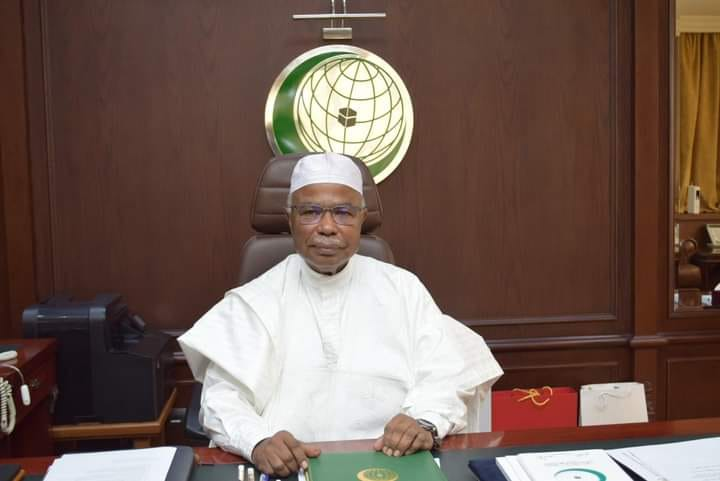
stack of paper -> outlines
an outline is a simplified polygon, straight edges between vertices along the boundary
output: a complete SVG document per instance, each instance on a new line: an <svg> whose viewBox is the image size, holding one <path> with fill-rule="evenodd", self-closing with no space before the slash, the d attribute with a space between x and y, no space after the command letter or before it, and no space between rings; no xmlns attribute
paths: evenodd
<svg viewBox="0 0 720 481"><path fill-rule="evenodd" d="M77 454L67 454L55 460L48 470L43 481L95 481L99 480L108 481L165 481L176 451L175 447L161 447L156 448Z"/></svg>
<svg viewBox="0 0 720 481"><path fill-rule="evenodd" d="M647 481L683 481L687 480L708 481L720 481L720 438L714 437L705 439L607 450L611 456Z"/></svg>
<svg viewBox="0 0 720 481"><path fill-rule="evenodd" d="M498 467L508 481L548 481L553 480L564 481L633 481L602 449L536 453L527 453L511 456L500 457L496 460Z"/></svg>
<svg viewBox="0 0 720 481"><path fill-rule="evenodd" d="M540 453L526 453L496 458L494 466L491 459L479 459L470 461L470 468L481 481L492 481L504 478L508 481L632 481L630 477L616 461L645 481L720 481L720 437L714 437L687 441L648 445L608 450L599 449Z"/></svg>

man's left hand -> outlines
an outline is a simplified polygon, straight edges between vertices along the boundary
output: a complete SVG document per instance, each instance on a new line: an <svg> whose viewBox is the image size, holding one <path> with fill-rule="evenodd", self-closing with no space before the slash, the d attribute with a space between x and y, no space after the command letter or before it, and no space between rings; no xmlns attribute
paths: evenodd
<svg viewBox="0 0 720 481"><path fill-rule="evenodd" d="M431 433L420 426L415 419L403 414L398 414L391 419L385 427L383 435L374 442L374 450L381 451L389 456L401 456L414 453L421 450L430 450L433 446L433 438Z"/></svg>

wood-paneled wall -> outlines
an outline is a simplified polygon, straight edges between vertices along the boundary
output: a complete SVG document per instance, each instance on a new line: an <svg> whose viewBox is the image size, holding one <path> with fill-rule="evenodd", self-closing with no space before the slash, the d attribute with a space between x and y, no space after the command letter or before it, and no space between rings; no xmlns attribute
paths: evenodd
<svg viewBox="0 0 720 481"><path fill-rule="evenodd" d="M413 97L416 123L413 142L404 163L380 188L386 211L382 234L393 247L399 264L410 268L424 280L442 307L458 318L496 325L537 324L531 331L564 333L571 323L575 332L619 333L629 328L629 301L630 221L628 211L631 150L629 98L631 35L627 2L600 0L582 3L555 0L541 3L456 2L451 6L429 1L376 2L388 20L357 24L354 42L386 58L401 73ZM40 49L29 51L30 76L42 74L45 111L32 113L31 123L45 124L46 132L29 140L47 155L32 159L35 170L47 179L47 188L34 194L49 206L37 216L38 229L50 234L37 237L42 290L89 295L100 290L117 290L156 327L185 328L234 283L242 242L249 236L248 209L257 174L271 154L263 135L263 105L269 86L284 65L304 50L321 44L318 25L291 22L290 15L302 6L283 2L125 2L39 2L27 18L39 20Z"/></svg>
<svg viewBox="0 0 720 481"><path fill-rule="evenodd" d="M488 1L372 0L350 5L351 10L387 11L386 20L354 22L354 45L371 50L392 64L406 83L414 101L415 127L412 144L402 165L379 187L386 214L380 234L390 242L399 264L419 274L443 309L487 337L507 372L498 387L541 384L567 385L636 379L646 382L652 412L659 417L719 413L704 405L689 408L676 405L678 393L698 380L686 378L696 360L679 351L688 337L659 334L690 329L669 314L669 22L671 0L600 0ZM84 297L103 291L118 291L154 328L184 330L234 283L242 244L251 234L247 213L257 175L271 153L264 136L263 111L268 88L281 69L298 54L320 45L320 23L291 21L290 14L327 10L325 1L144 0L17 0L2 4L15 14L1 20L23 35L8 45L22 65L2 54L0 67L11 66L13 75L0 81L24 101L12 112L0 111L0 147L9 135L20 148L12 162L0 157L5 186L7 169L24 170L32 185L12 182L13 192L5 191L2 213L6 228L18 199L31 198L19 217L33 226L11 229L31 247L22 264L26 278L12 293L11 267L2 268L0 289L11 304L62 292ZM704 337L719 321L703 319L690 321L704 349L713 350ZM20 329L17 306L3 326L10 333ZM7 234L1 252L8 263L16 257ZM696 361L711 370L718 360L706 353Z"/></svg>
<svg viewBox="0 0 720 481"><path fill-rule="evenodd" d="M20 330L20 321L23 308L36 300L35 286L32 200L31 193L32 189L30 171L27 132L25 58L22 17L22 2L18 0L0 1L0 317L0 337L16 337Z"/></svg>

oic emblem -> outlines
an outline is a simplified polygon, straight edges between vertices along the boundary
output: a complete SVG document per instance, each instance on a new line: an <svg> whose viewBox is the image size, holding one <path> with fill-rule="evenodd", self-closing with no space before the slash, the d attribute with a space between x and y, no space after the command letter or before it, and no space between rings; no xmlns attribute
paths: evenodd
<svg viewBox="0 0 720 481"><path fill-rule="evenodd" d="M390 65L373 53L353 46L335 45L316 48L304 53L292 61L279 75L272 86L266 102L265 115L266 135L275 155L292 153L329 151L348 154L362 159L378 184L392 173L402 160L410 144L413 127L413 112L410 96L400 77Z"/></svg>
<svg viewBox="0 0 720 481"><path fill-rule="evenodd" d="M397 481L399 477L398 473L389 469L376 467L377 468L371 468L365 469L357 473L357 477L359 481Z"/></svg>

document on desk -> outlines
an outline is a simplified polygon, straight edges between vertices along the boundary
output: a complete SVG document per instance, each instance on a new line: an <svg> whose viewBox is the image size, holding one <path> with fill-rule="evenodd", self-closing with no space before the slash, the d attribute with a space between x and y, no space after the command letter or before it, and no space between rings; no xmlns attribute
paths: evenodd
<svg viewBox="0 0 720 481"><path fill-rule="evenodd" d="M607 450L610 455L619 462L636 473L647 481L720 481L720 437L715 437L695 440Z"/></svg>
<svg viewBox="0 0 720 481"><path fill-rule="evenodd" d="M525 473L532 481L546 481L550 480L567 481L632 481L631 477L622 470L605 451L598 449L551 452L523 453L517 455L519 470Z"/></svg>
<svg viewBox="0 0 720 481"><path fill-rule="evenodd" d="M43 481L165 481L176 451L175 447L159 447L154 448L103 452L93 453L67 454L54 461Z"/></svg>

